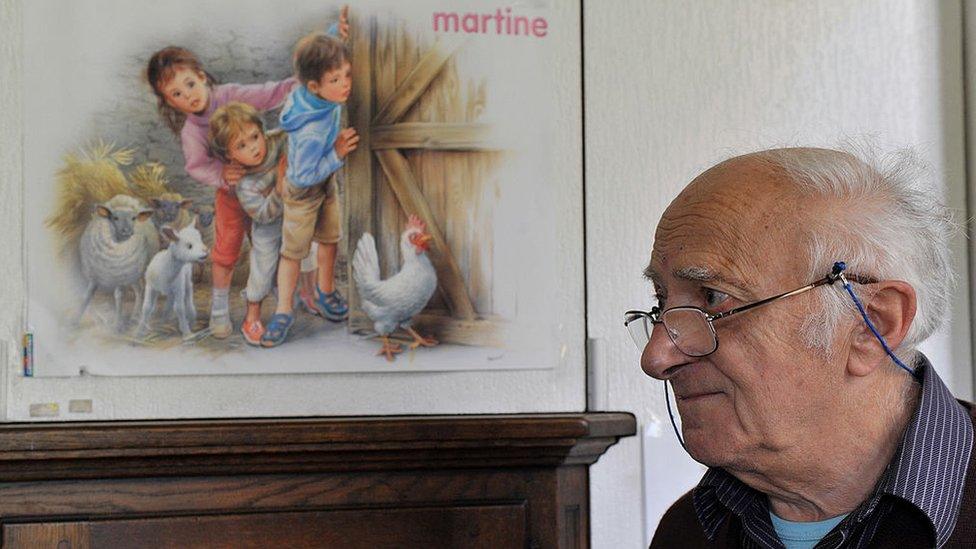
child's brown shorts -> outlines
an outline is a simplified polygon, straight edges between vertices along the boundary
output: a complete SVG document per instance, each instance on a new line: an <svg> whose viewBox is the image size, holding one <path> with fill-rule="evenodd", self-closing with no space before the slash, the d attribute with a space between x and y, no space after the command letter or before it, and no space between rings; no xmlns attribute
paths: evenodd
<svg viewBox="0 0 976 549"><path fill-rule="evenodd" d="M304 188L295 187L290 181L286 180L283 201L284 209L282 231L283 235L281 255L287 258L300 261L308 255L312 240L324 244L338 243L341 237L341 210L337 195L336 177L334 173L323 183Z"/></svg>

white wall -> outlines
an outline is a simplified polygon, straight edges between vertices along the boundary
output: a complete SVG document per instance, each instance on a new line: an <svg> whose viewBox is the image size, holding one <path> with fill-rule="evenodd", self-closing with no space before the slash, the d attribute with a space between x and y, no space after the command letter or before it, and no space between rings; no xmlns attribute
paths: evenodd
<svg viewBox="0 0 976 549"><path fill-rule="evenodd" d="M883 147L916 145L944 183L950 203L964 221L965 211L961 13L959 3L924 0L691 2L680 0L586 1L584 16L588 332L595 341L592 403L598 409L636 412L648 439L643 452L649 495L646 510L642 498L642 442L634 437L611 449L592 469L591 481L593 546L599 549L644 547L665 508L699 479L701 469L679 449L666 416L661 385L642 375L635 350L622 327L622 311L650 305L649 288L639 276L648 259L655 225L664 208L690 179L717 161L740 152L787 145L835 145L845 138L867 136ZM933 340L925 349L958 397L972 396L970 359L966 247L961 237L956 243L958 273L963 274L950 329Z"/></svg>

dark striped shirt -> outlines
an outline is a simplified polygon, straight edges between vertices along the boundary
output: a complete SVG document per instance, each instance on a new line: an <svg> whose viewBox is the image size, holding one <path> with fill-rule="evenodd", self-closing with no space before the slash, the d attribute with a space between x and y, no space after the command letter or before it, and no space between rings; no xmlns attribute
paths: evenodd
<svg viewBox="0 0 976 549"><path fill-rule="evenodd" d="M922 385L920 401L894 457L877 483L871 496L853 511L817 544L816 548L852 547L857 548L867 547L896 497L909 503L932 522L933 546L941 547L950 537L956 524L974 437L973 426L969 413L957 402L926 358L920 355L916 370L920 375ZM765 495L751 488L720 468L710 468L693 492L695 512L707 538L713 540L724 522L734 516L741 522L743 535L742 546L772 549L783 549L783 545L777 536L769 517L768 499Z"/></svg>

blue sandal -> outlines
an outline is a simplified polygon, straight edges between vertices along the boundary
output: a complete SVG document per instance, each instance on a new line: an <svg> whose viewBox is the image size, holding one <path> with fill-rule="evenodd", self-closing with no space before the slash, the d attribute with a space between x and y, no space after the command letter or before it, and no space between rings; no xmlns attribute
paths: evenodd
<svg viewBox="0 0 976 549"><path fill-rule="evenodd" d="M324 317L329 320L335 322L340 322L348 318L348 305L345 299L337 289L329 293L322 292L316 284L315 290L316 294L316 303L317 307Z"/></svg>
<svg viewBox="0 0 976 549"><path fill-rule="evenodd" d="M283 343L287 337L288 332L294 321L294 316L286 314L280 313L272 316L261 339L261 345L264 347L274 347Z"/></svg>

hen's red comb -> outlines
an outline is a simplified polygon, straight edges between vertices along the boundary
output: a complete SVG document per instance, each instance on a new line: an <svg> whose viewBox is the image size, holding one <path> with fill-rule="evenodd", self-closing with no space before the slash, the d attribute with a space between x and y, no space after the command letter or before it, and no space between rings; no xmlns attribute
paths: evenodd
<svg viewBox="0 0 976 549"><path fill-rule="evenodd" d="M412 214L408 216L407 229L415 228L425 232L426 230L426 226L425 222L421 220L418 216Z"/></svg>

